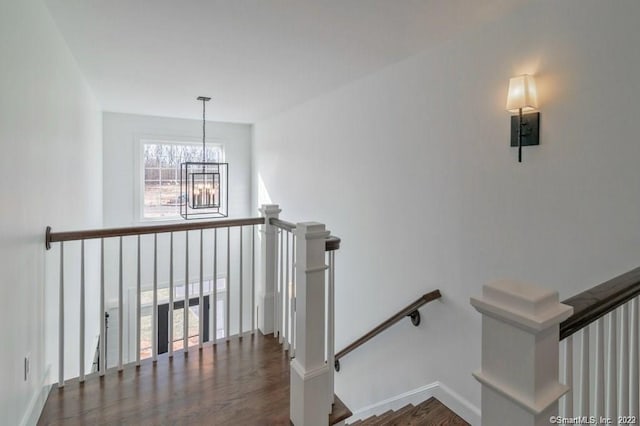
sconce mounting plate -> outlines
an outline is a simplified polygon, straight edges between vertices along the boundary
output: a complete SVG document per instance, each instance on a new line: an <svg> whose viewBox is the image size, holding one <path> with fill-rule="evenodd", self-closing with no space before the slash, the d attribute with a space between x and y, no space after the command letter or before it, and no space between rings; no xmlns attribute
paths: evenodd
<svg viewBox="0 0 640 426"><path fill-rule="evenodd" d="M539 134L540 112L532 112L534 113L523 114L522 118L523 124L523 129L522 146L526 146L539 145ZM511 147L518 147L518 135L519 115L511 115Z"/></svg>

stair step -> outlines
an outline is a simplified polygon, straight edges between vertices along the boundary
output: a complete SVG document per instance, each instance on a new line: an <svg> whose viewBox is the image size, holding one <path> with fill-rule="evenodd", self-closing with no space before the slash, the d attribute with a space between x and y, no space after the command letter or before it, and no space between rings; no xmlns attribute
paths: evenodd
<svg viewBox="0 0 640 426"><path fill-rule="evenodd" d="M408 426L419 426L429 424L434 426L439 425L452 425L461 426L469 424L455 414L438 400L433 397L420 404L406 416L406 421L404 418L402 424Z"/></svg>
<svg viewBox="0 0 640 426"><path fill-rule="evenodd" d="M422 426L426 425L433 426L441 425L462 426L468 426L470 425L435 398L433 397L415 406L411 404L409 404L396 411L388 411L380 415L371 417L353 423L350 425L373 426Z"/></svg>
<svg viewBox="0 0 640 426"><path fill-rule="evenodd" d="M387 419L394 414L394 410L388 410L388 411L378 416L377 417L375 421L369 422L366 424L369 426L376 426L386 424L386 419Z"/></svg>
<svg viewBox="0 0 640 426"><path fill-rule="evenodd" d="M394 424L394 422L400 419L405 415L413 410L416 407L412 404L408 404L399 410L395 412L394 413L394 414L387 419L388 423L386 424Z"/></svg>
<svg viewBox="0 0 640 426"><path fill-rule="evenodd" d="M332 412L329 417L329 425L333 425L339 423L352 415L352 413L344 403L340 399L337 395L334 394L334 402Z"/></svg>

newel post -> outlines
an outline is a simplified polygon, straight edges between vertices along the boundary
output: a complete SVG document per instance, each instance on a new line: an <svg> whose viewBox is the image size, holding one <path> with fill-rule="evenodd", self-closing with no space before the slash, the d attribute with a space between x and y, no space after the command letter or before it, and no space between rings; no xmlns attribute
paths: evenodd
<svg viewBox="0 0 640 426"><path fill-rule="evenodd" d="M265 224L262 225L261 258L262 259L261 270L262 284L259 288L258 293L258 329L264 334L269 334L274 332L274 306L276 282L277 242L277 228L269 223L270 218L279 218L279 214L281 210L277 204L269 204L261 206L260 211L265 219Z"/></svg>
<svg viewBox="0 0 640 426"><path fill-rule="evenodd" d="M560 303L557 292L511 281L502 281L483 286L483 296L471 299L471 303L482 315L482 354L481 369L472 375L482 384L482 424L489 426L512 425L533 426L550 424L550 417L558 415L558 399L570 389L558 381L559 359L559 323L573 314L573 308Z"/></svg>
<svg viewBox="0 0 640 426"><path fill-rule="evenodd" d="M295 310L296 328L295 332L296 344L296 355L291 363L290 380L290 419L295 426L307 426L326 425L331 408L331 400L328 392L330 376L330 367L325 361L325 272L328 267L325 263L325 239L330 235L323 224L312 222L296 224L295 236L296 240L296 300Z"/></svg>

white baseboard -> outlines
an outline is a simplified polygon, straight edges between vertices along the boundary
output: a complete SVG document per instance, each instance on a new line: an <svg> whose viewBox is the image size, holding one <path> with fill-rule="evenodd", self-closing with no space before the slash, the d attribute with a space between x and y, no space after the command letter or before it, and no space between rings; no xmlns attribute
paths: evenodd
<svg viewBox="0 0 640 426"><path fill-rule="evenodd" d="M397 410L409 404L416 405L432 397L436 398L462 418L473 426L481 424L480 410L475 406L445 385L441 382L435 382L401 394L384 400L378 403L370 405L354 411L353 415L346 421L351 424L357 420L365 419L371 416L381 414L389 410Z"/></svg>
<svg viewBox="0 0 640 426"><path fill-rule="evenodd" d="M51 367L50 363L46 368L42 378L39 391L34 393L27 407L27 409L19 426L29 426L36 425L46 402L48 395L52 385L49 382L49 378Z"/></svg>
<svg viewBox="0 0 640 426"><path fill-rule="evenodd" d="M436 388L433 396L473 426L481 426L481 413L480 409L451 389L442 382L438 382L438 387Z"/></svg>

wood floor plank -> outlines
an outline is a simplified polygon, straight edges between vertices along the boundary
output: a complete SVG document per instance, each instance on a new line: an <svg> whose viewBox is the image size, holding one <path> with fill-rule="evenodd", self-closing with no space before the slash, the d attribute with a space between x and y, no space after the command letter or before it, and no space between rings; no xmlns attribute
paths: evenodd
<svg viewBox="0 0 640 426"><path fill-rule="evenodd" d="M227 425L268 426L289 425L289 361L286 354L273 336L257 335L232 339L228 342L205 346L201 351L193 349L187 354L181 351L170 358L165 354L160 356L157 363L145 360L139 368L129 364L123 372L108 371L105 377L89 376L83 385L72 379L61 390L54 386L39 420L38 425ZM337 397L334 412L340 418L350 417L351 413Z"/></svg>

